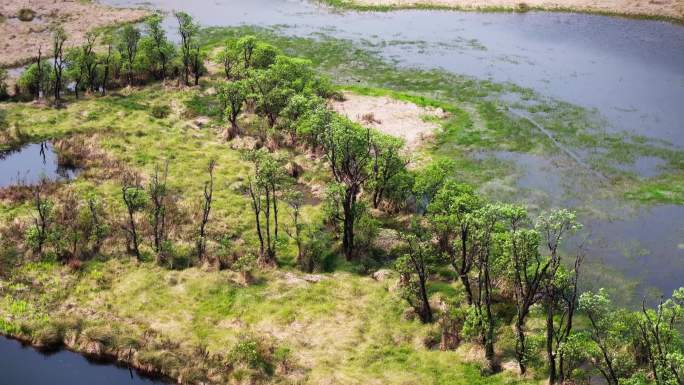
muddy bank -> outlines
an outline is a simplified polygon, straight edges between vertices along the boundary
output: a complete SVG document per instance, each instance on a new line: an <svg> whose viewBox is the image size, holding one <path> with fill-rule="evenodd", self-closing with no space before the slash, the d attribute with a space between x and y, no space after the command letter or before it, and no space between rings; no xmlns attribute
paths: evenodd
<svg viewBox="0 0 684 385"><path fill-rule="evenodd" d="M83 42L86 32L95 29L122 23L138 21L146 17L149 11L129 9L119 9L102 5L94 2L67 0L0 0L0 59L0 66L15 66L29 61L37 55L38 49L42 46L43 56L49 56L51 51L51 25L61 24L68 35L67 47L76 46Z"/></svg>
<svg viewBox="0 0 684 385"><path fill-rule="evenodd" d="M574 11L591 13L612 14L639 17L660 18L684 21L684 0L562 0L480 0L353 0L331 1L327 3L349 7L375 9L400 8L450 8L462 10L495 10L524 11L532 9L555 11Z"/></svg>

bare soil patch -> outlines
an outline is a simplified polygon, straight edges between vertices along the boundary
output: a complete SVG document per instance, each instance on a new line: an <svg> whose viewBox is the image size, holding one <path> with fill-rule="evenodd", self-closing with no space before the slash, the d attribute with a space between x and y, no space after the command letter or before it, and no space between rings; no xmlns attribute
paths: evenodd
<svg viewBox="0 0 684 385"><path fill-rule="evenodd" d="M129 22L139 21L149 15L149 11L130 9L121 9L109 7L93 2L73 0L0 0L0 53L0 66L8 67L25 63L37 56L38 48L42 46L45 58L51 55L51 26L61 23L68 36L67 46L75 46L83 43L86 32L98 28ZM31 18L25 17L30 13Z"/></svg>
<svg viewBox="0 0 684 385"><path fill-rule="evenodd" d="M398 100L384 96L368 96L360 95L349 92L344 92L344 101L336 101L332 103L333 109L348 118L365 126L374 128L384 133L405 139L407 150L415 149L434 135L435 130L439 128L438 119L446 119L447 113L440 109L419 106L409 102Z"/></svg>
<svg viewBox="0 0 684 385"><path fill-rule="evenodd" d="M600 13L610 13L635 16L661 17L684 20L684 0L354 0L350 3L360 6L394 6L399 7L432 6L471 10L504 8L514 10L540 9L551 10L569 10Z"/></svg>

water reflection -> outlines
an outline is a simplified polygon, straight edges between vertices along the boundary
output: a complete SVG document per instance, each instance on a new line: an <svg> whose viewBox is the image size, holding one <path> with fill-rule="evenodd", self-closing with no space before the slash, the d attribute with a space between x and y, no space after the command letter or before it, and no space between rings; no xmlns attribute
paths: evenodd
<svg viewBox="0 0 684 385"><path fill-rule="evenodd" d="M67 351L60 351L47 354L39 352L29 347L22 346L19 342L0 336L0 369L2 376L0 383L8 385L42 385L46 384L59 385L122 385L126 384L139 385L164 384L165 382L142 377L134 371L122 367L90 361L80 355Z"/></svg>
<svg viewBox="0 0 684 385"><path fill-rule="evenodd" d="M72 168L62 167L59 165L58 158L50 141L25 145L15 150L0 152L0 188L18 184L31 185L38 183L43 178L50 180L69 180L74 178L78 171Z"/></svg>

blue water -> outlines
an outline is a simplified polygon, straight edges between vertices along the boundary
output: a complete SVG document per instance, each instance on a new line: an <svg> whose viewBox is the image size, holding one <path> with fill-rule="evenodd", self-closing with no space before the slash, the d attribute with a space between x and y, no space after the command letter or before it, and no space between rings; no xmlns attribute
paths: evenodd
<svg viewBox="0 0 684 385"><path fill-rule="evenodd" d="M0 336L0 384L5 385L110 385L166 384L164 382L142 377L134 371L111 364L106 364L93 362L78 354L67 351L60 351L52 353L42 353L30 347L24 347L21 343Z"/></svg>

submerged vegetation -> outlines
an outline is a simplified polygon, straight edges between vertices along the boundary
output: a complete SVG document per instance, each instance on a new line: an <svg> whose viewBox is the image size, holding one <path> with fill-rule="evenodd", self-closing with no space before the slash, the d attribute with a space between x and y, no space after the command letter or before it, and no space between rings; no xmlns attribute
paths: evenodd
<svg viewBox="0 0 684 385"><path fill-rule="evenodd" d="M602 376L610 384L681 385L684 372L684 341L681 336L684 296L681 288L668 299L635 312L614 306L605 290L581 293L583 252L563 253L564 241L581 228L574 211L550 209L535 215L524 205L495 201L477 189L501 170L480 170L464 150L553 151L555 144L536 132L529 120L512 118L490 95L509 91L533 99L528 90L431 71L397 70L365 51L335 40L286 39L266 32L256 35L240 30L200 30L188 14L176 13L182 43L176 48L165 36L158 16L148 19L144 32L132 24L105 35L91 35L83 46L64 50L68 36L56 28L51 61L39 57L21 76L12 102L2 104L2 145L8 147L43 138L53 139L61 162L84 170L70 183L42 183L3 189L0 207L0 332L46 347L66 346L85 353L127 362L144 371L163 374L184 383L398 383L424 384L587 383L592 376ZM403 154L401 140L347 119L331 110L328 101L344 97L326 74L346 84L360 78L370 87L342 87L365 95L386 95L450 113L434 141L421 148L421 163ZM567 146L594 141L596 146L620 151L612 138L569 121L547 127ZM681 154L635 139L631 153L660 154L675 166ZM557 109L567 119L578 110L549 101L537 100L527 113Z"/></svg>

